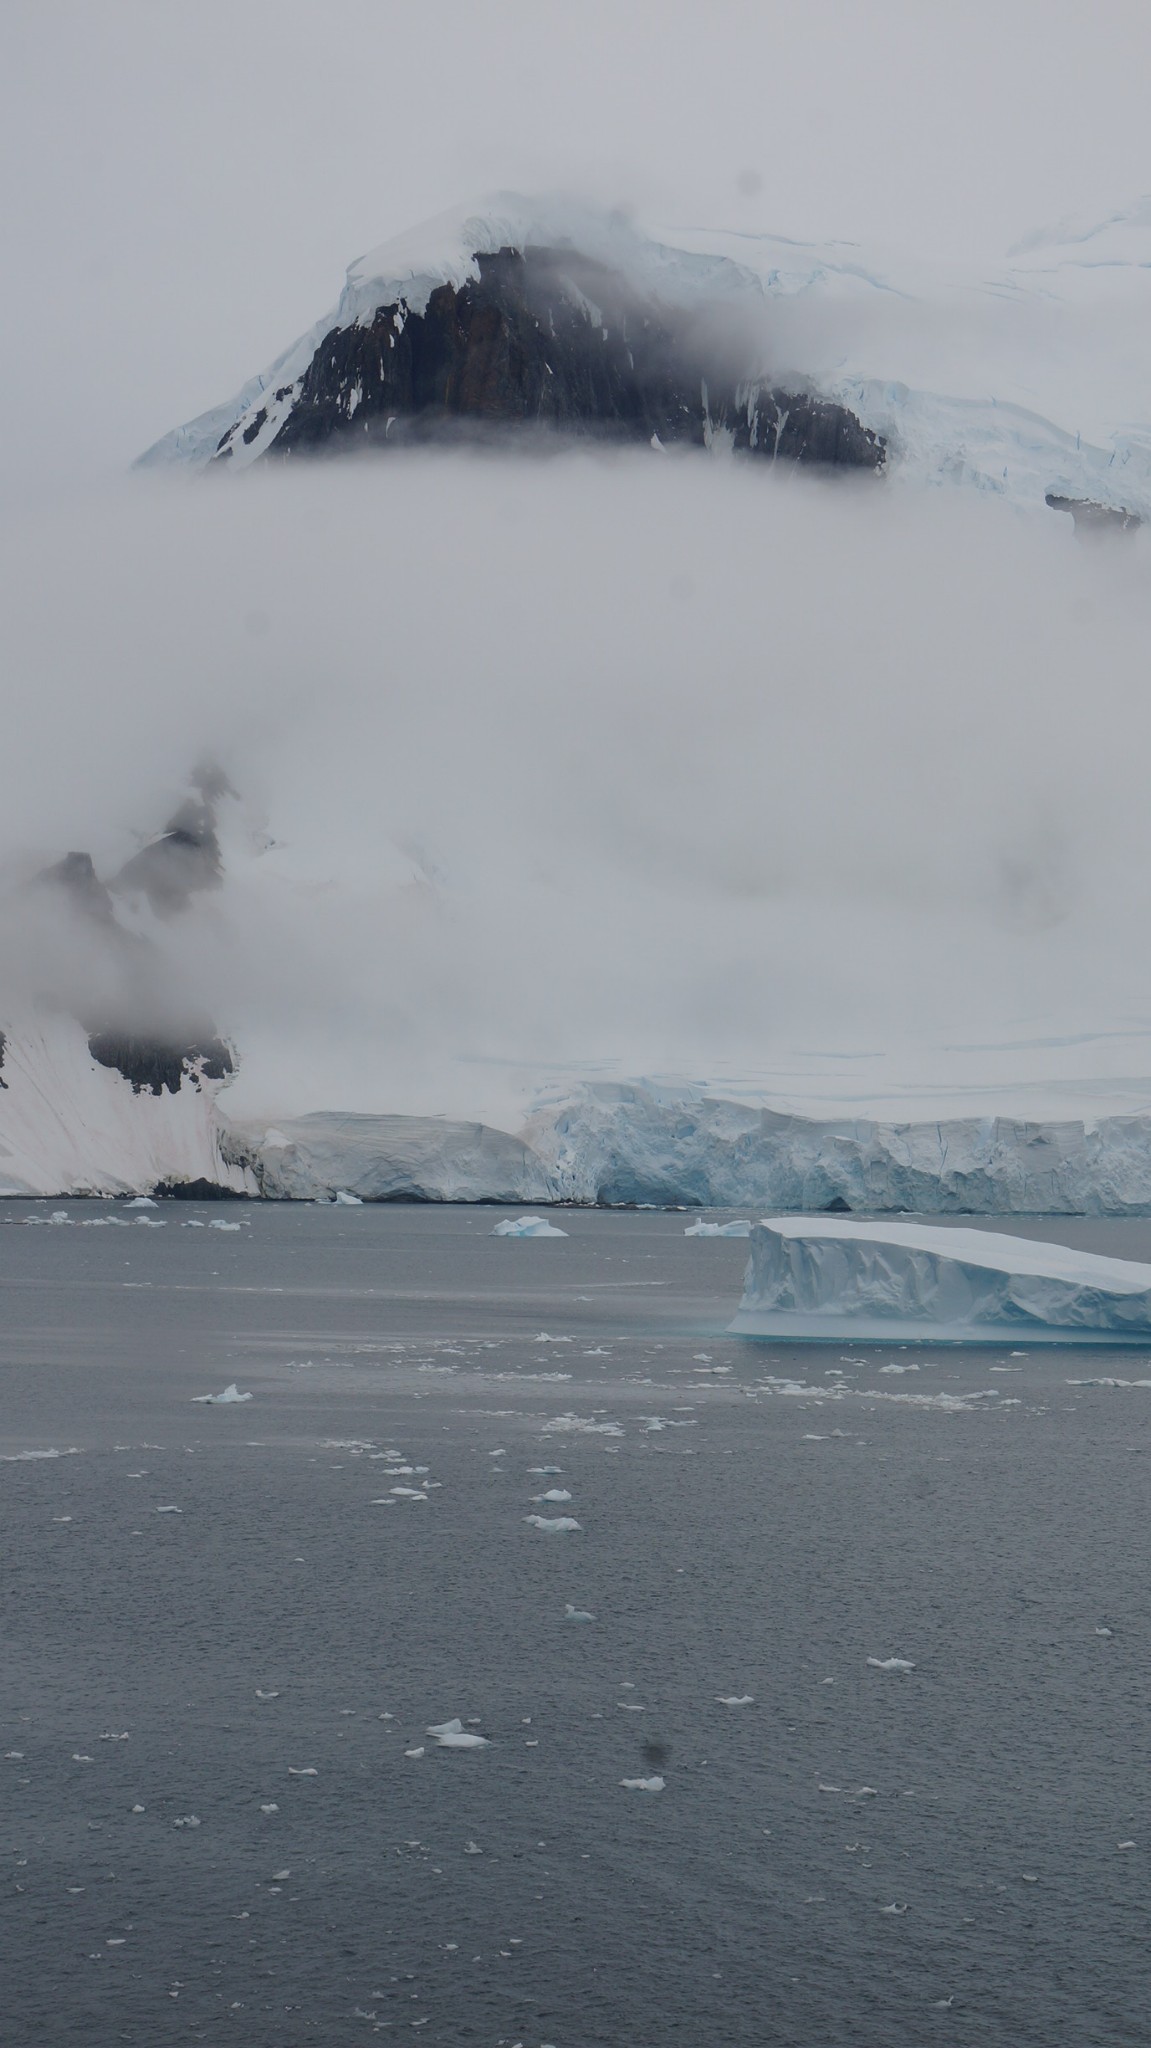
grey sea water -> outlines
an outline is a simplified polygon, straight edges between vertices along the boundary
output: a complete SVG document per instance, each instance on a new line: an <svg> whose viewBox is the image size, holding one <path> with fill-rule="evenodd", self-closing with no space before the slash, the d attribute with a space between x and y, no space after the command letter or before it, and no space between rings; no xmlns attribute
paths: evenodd
<svg viewBox="0 0 1151 2048"><path fill-rule="evenodd" d="M1137 1353L785 1348L728 1338L747 1246L683 1237L684 1215L559 1213L566 1240L494 1240L492 1210L164 1204L140 1224L123 1204L0 1204L2 2038L22 2048L233 2042L247 2048L335 2048L383 2037L483 2048L919 2048L1137 2047L1151 2034L1148 1479L1151 1360ZM1121 1255L1151 1258L1151 1223L1062 1223L1011 1226ZM442 1750L425 1730L458 1715L488 1747ZM524 1518L570 1514L579 1530L551 1535ZM194 1406L233 1380L252 1401ZM662 1792L623 1787L658 1774Z"/></svg>

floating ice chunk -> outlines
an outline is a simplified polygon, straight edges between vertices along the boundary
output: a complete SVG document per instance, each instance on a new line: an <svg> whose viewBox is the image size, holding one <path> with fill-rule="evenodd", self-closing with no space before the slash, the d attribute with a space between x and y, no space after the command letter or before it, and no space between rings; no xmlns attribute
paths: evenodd
<svg viewBox="0 0 1151 2048"><path fill-rule="evenodd" d="M707 1238L745 1239L751 1236L752 1224L747 1220L737 1220L724 1224L710 1223L701 1218L693 1225L685 1228L684 1237Z"/></svg>
<svg viewBox="0 0 1151 2048"><path fill-rule="evenodd" d="M648 1793L654 1793L661 1792L665 1787L666 1780L659 1774L645 1778L626 1778L620 1781L622 1788Z"/></svg>
<svg viewBox="0 0 1151 2048"><path fill-rule="evenodd" d="M414 1500L426 1501L428 1497L427 1493L420 1489L403 1486L396 1486L391 1489L392 1495L398 1498L403 1498Z"/></svg>
<svg viewBox="0 0 1151 2048"><path fill-rule="evenodd" d="M903 1363L891 1363L880 1367L880 1372L887 1375L900 1375L912 1372L917 1372L921 1369L919 1364Z"/></svg>
<svg viewBox="0 0 1151 2048"><path fill-rule="evenodd" d="M176 1505L171 1504L157 1506L155 1510L158 1514L183 1514L183 1509Z"/></svg>
<svg viewBox="0 0 1151 2048"><path fill-rule="evenodd" d="M539 1503L565 1503L570 1502L573 1496L569 1490L557 1488L552 1488L537 1496L533 1496L533 1500Z"/></svg>
<svg viewBox="0 0 1151 2048"><path fill-rule="evenodd" d="M314 1777L318 1776L318 1772L316 1768L312 1767L302 1767L300 1768L288 1767L288 1775L296 1777Z"/></svg>
<svg viewBox="0 0 1151 2048"><path fill-rule="evenodd" d="M473 1840L469 1839L464 1848L464 1853L471 1855L479 1855L483 1854L481 1847Z"/></svg>
<svg viewBox="0 0 1151 2048"><path fill-rule="evenodd" d="M247 1402L253 1398L251 1392L240 1392L235 1383L231 1383L220 1393L196 1397L192 1397L194 1403L213 1405L228 1405Z"/></svg>
<svg viewBox="0 0 1151 2048"><path fill-rule="evenodd" d="M593 1417L582 1417L572 1412L548 1419L542 1426L543 1433L573 1433L598 1434L621 1437L625 1434L619 1422L597 1420Z"/></svg>
<svg viewBox="0 0 1151 2048"><path fill-rule="evenodd" d="M142 1803L135 1803L130 1810L134 1814L143 1813L147 1809Z"/></svg>
<svg viewBox="0 0 1151 2048"><path fill-rule="evenodd" d="M1130 1850L1134 1850L1137 1843L1133 1840L1125 1840L1117 1843L1117 1848L1122 1851Z"/></svg>
<svg viewBox="0 0 1151 2048"><path fill-rule="evenodd" d="M260 1810L262 1814L267 1815L278 1813L279 1809L278 1803L274 1802L265 1802L260 1805Z"/></svg>
<svg viewBox="0 0 1151 2048"><path fill-rule="evenodd" d="M882 1659L868 1656L867 1663L870 1667L885 1671L892 1671L907 1672L916 1668L915 1664L908 1660L897 1657Z"/></svg>
<svg viewBox="0 0 1151 2048"><path fill-rule="evenodd" d="M173 1826L179 1828L198 1828L201 1824L200 1817L192 1814L173 1819Z"/></svg>
<svg viewBox="0 0 1151 2048"><path fill-rule="evenodd" d="M345 1190L338 1190L334 1197L334 1204L338 1206L363 1206L361 1198Z"/></svg>
<svg viewBox="0 0 1151 2048"><path fill-rule="evenodd" d="M262 1690L257 1688L254 1695L261 1700L269 1700L277 1698L281 1695L275 1690Z"/></svg>
<svg viewBox="0 0 1151 2048"><path fill-rule="evenodd" d="M209 1223L208 1227L216 1230L238 1232L241 1228L240 1223L218 1219L214 1219Z"/></svg>
<svg viewBox="0 0 1151 2048"><path fill-rule="evenodd" d="M61 1456L79 1455L77 1447L71 1447L63 1452L55 1447L42 1450L24 1450L11 1454L0 1454L0 1462L18 1462L55 1459Z"/></svg>
<svg viewBox="0 0 1151 2048"><path fill-rule="evenodd" d="M552 1465L528 1468L529 1476L561 1476L563 1469Z"/></svg>
<svg viewBox="0 0 1151 2048"><path fill-rule="evenodd" d="M565 1607L565 1619L576 1622L594 1622L596 1618L595 1614L590 1611L578 1609L569 1602Z"/></svg>
<svg viewBox="0 0 1151 2048"><path fill-rule="evenodd" d="M1151 1266L1017 1237L971 1229L904 1222L861 1222L852 1217L782 1217L766 1219L754 1227L743 1298L732 1330L744 1335L802 1340L903 1338L1002 1344L1009 1336L1032 1343L1108 1345L1151 1342Z"/></svg>
<svg viewBox="0 0 1151 2048"><path fill-rule="evenodd" d="M524 1216L517 1219L504 1218L492 1231L491 1235L510 1238L564 1238L569 1234L539 1216Z"/></svg>
<svg viewBox="0 0 1151 2048"><path fill-rule="evenodd" d="M202 1228L206 1227L203 1221L200 1219L191 1218L193 1219L184 1219L181 1227Z"/></svg>
<svg viewBox="0 0 1151 2048"><path fill-rule="evenodd" d="M426 1728L425 1733L434 1738L441 1747L454 1749L471 1750L489 1746L488 1739L465 1730L461 1721L458 1717L444 1723Z"/></svg>
<svg viewBox="0 0 1151 2048"><path fill-rule="evenodd" d="M423 1745L404 1750L405 1757L416 1759L424 1757L425 1751Z"/></svg>
<svg viewBox="0 0 1151 2048"><path fill-rule="evenodd" d="M560 1533L581 1530L581 1525L574 1518L565 1516L555 1517L547 1517L539 1515L530 1515L523 1518L528 1524L548 1533Z"/></svg>
<svg viewBox="0 0 1151 2048"><path fill-rule="evenodd" d="M892 1903L879 1909L883 1914L890 1915L900 1916L908 1912L908 1907L906 1903Z"/></svg>
<svg viewBox="0 0 1151 2048"><path fill-rule="evenodd" d="M754 1696L750 1695L740 1696L715 1696L717 1702L731 1708L742 1707L754 1703Z"/></svg>
<svg viewBox="0 0 1151 2048"><path fill-rule="evenodd" d="M150 1209L158 1206L155 1200L145 1195L140 1195L126 1202L125 1207L129 1209Z"/></svg>
<svg viewBox="0 0 1151 2048"><path fill-rule="evenodd" d="M129 1739L129 1731L105 1731L99 1735L98 1739L102 1741L124 1741Z"/></svg>
<svg viewBox="0 0 1151 2048"><path fill-rule="evenodd" d="M1098 1637L1109 1638L1113 1636L1113 1631L1107 1627L1097 1627L1094 1632Z"/></svg>
<svg viewBox="0 0 1151 2048"><path fill-rule="evenodd" d="M154 1219L143 1216L137 1216L134 1220L135 1224L139 1227L159 1228L166 1227L166 1223L164 1219Z"/></svg>

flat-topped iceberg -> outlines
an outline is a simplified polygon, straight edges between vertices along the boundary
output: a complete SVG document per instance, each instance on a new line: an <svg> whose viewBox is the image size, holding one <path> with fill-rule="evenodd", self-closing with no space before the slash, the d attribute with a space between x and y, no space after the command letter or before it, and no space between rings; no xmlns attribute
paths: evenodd
<svg viewBox="0 0 1151 2048"><path fill-rule="evenodd" d="M803 1216L765 1219L753 1228L743 1299L731 1330L744 1335L814 1341L954 1341L986 1343L1151 1344L1151 1266L1017 1237L967 1228Z"/></svg>

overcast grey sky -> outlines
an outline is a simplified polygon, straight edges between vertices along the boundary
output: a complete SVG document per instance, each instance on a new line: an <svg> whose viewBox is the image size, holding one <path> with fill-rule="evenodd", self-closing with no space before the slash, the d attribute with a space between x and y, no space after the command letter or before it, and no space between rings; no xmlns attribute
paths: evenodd
<svg viewBox="0 0 1151 2048"><path fill-rule="evenodd" d="M0 137L6 198L0 221L5 326L2 429L9 484L125 461L165 429L226 395L335 301L349 259L432 211L502 183L537 189L562 184L669 219L891 242L931 254L996 254L1030 227L1074 211L1098 216L1151 187L1151 9L1138 0L778 0L422 0L7 0L0 21Z"/></svg>

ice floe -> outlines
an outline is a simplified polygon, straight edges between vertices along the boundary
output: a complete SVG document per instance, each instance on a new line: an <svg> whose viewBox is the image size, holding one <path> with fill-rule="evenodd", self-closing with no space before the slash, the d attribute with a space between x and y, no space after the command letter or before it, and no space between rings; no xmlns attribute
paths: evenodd
<svg viewBox="0 0 1151 2048"><path fill-rule="evenodd" d="M565 1620L581 1623L594 1622L596 1618L595 1614L591 1611L580 1609L568 1602L565 1606Z"/></svg>
<svg viewBox="0 0 1151 2048"><path fill-rule="evenodd" d="M868 1666L886 1672L906 1672L916 1669L914 1662L898 1657L892 1657L884 1659L873 1657L868 1657L867 1662Z"/></svg>
<svg viewBox="0 0 1151 2048"><path fill-rule="evenodd" d="M251 1392L240 1392L236 1383L230 1383L221 1393L192 1397L193 1403L212 1405L230 1405L249 1402L253 1397Z"/></svg>
<svg viewBox="0 0 1151 2048"><path fill-rule="evenodd" d="M443 1723L427 1727L424 1733L434 1738L440 1747L461 1750L473 1750L489 1746L488 1739L465 1730L462 1721L457 1717Z"/></svg>
<svg viewBox="0 0 1151 2048"><path fill-rule="evenodd" d="M523 1518L528 1523L543 1531L550 1533L561 1533L580 1530L581 1526L577 1520L569 1516L549 1517L538 1515L530 1515Z"/></svg>
<svg viewBox="0 0 1151 2048"><path fill-rule="evenodd" d="M489 1234L497 1237L514 1238L566 1238L569 1234L539 1216L523 1216L517 1219L504 1218Z"/></svg>
<svg viewBox="0 0 1151 2048"><path fill-rule="evenodd" d="M709 1223L700 1217L692 1226L685 1227L683 1236L691 1238L706 1238L745 1239L750 1237L753 1226L749 1220L737 1220L724 1224Z"/></svg>
<svg viewBox="0 0 1151 2048"><path fill-rule="evenodd" d="M626 1778L620 1781L621 1787L647 1793L657 1793L665 1789L666 1782L663 1776L657 1774L646 1778Z"/></svg>

